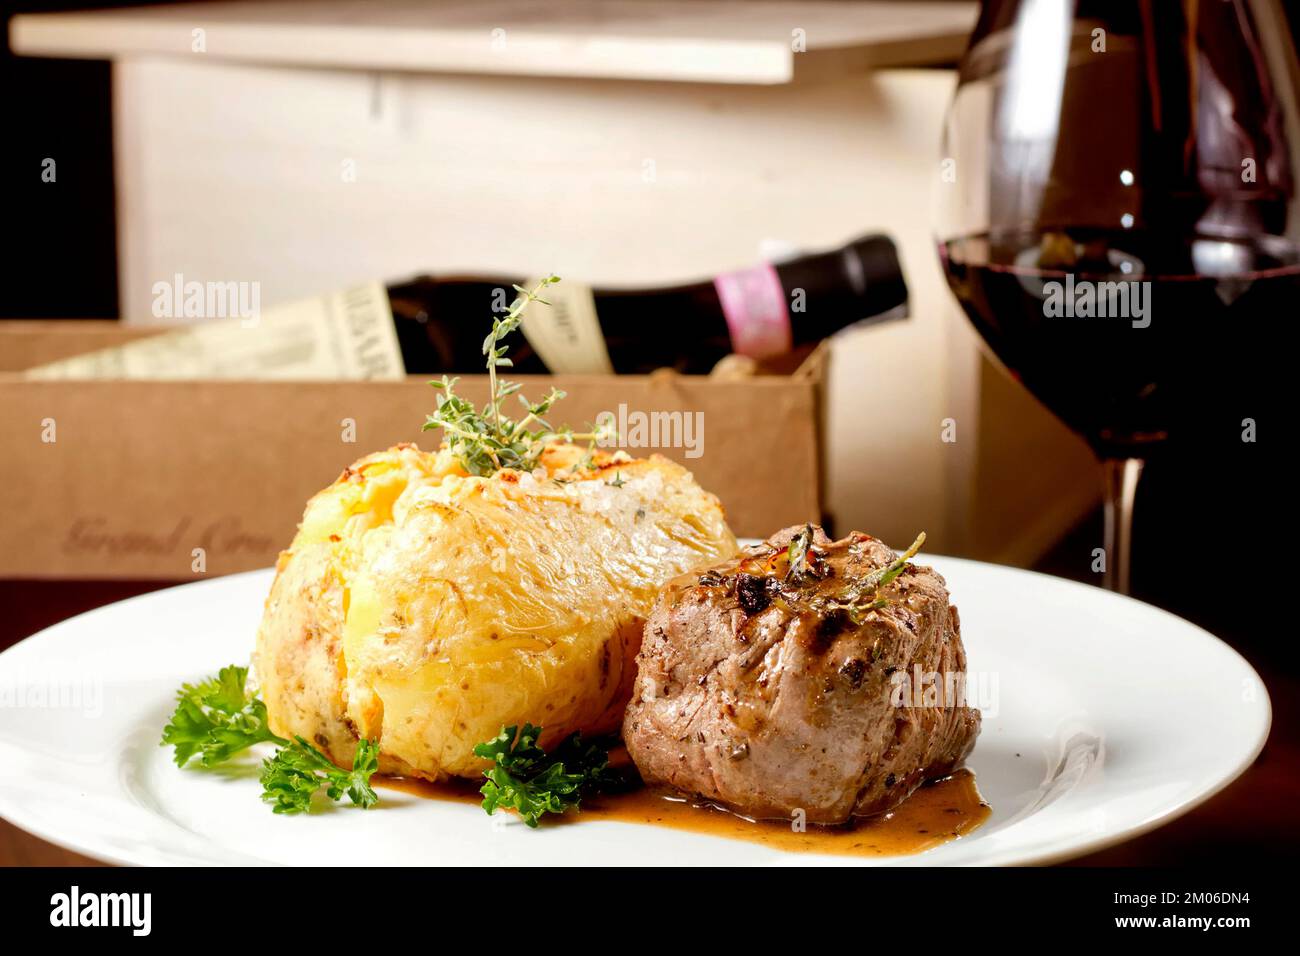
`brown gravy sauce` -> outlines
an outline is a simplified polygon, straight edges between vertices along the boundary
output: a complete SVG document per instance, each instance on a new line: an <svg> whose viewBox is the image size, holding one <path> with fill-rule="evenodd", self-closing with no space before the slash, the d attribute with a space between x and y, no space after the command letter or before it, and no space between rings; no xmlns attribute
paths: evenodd
<svg viewBox="0 0 1300 956"><path fill-rule="evenodd" d="M608 820L666 827L696 833L747 841L786 851L870 857L916 854L969 834L986 820L992 811L979 794L973 772L963 768L942 779L922 786L891 812L840 827L822 827L810 824L800 833L784 821L753 821L728 811L649 788L640 788L629 793L585 799L579 812L545 819L542 826L567 825L585 820ZM374 777L375 785L426 798L475 803L481 802L477 784L470 781L434 784L411 778Z"/></svg>

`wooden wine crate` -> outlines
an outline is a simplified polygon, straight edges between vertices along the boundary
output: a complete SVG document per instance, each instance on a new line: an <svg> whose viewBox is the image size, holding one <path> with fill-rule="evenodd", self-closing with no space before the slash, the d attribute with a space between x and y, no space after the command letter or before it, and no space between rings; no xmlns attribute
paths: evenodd
<svg viewBox="0 0 1300 956"><path fill-rule="evenodd" d="M0 459L5 460L6 504L0 528L0 578L184 579L203 576L192 571L194 548L204 548L206 576L269 566L291 539L306 500L360 456L405 441L434 448L437 434L419 431L436 395L425 376L397 382L95 381L30 381L19 374L26 367L151 333L110 322L0 322ZM703 426L686 447L628 448L629 454L659 453L680 461L723 502L733 531L742 536L765 536L780 527L821 518L820 414L823 362L817 353L790 375L760 375L736 381L681 375L518 377L528 395L540 395L553 384L568 393L554 418L577 424L620 410L690 414ZM487 398L486 376L463 376L458 390L478 403ZM662 428L661 441L681 437Z"/></svg>

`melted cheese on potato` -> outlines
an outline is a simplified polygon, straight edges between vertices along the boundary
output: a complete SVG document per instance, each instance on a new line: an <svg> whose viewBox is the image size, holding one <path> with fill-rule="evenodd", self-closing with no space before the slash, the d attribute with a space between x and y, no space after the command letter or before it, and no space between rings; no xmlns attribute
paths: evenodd
<svg viewBox="0 0 1300 956"><path fill-rule="evenodd" d="M258 637L257 672L274 731L308 737L340 763L349 762L357 735L380 740L381 769L436 779L449 775L476 776L484 764L471 750L506 725L533 722L545 726L544 746L574 731L603 732L616 730L629 695L642 623L662 582L680 572L733 555L737 547L717 499L701 490L687 470L657 455L642 461L597 452L594 470L573 469L586 450L562 445L550 448L533 474L504 471L487 478L466 475L445 450L432 455L406 445L364 458L309 502L297 537L281 558Z"/></svg>

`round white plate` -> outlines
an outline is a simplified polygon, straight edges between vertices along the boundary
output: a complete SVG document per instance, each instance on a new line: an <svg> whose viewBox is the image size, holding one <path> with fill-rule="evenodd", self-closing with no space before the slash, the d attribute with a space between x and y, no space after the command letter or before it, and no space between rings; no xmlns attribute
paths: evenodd
<svg viewBox="0 0 1300 956"><path fill-rule="evenodd" d="M1237 653L1193 624L1139 602L1061 579L953 558L924 558L945 576L961 615L974 699L985 711L982 734L970 763L993 816L969 836L916 856L870 859L789 853L752 843L649 826L598 820L532 831L505 814L489 819L478 807L381 790L381 806L367 812L348 807L292 817L273 815L259 797L256 760L251 754L234 769L178 770L158 740L180 684L248 660L272 572L251 572L142 595L59 623L0 655L0 815L42 838L96 858L128 864L695 864L1023 864L1061 860L1121 841L1167 822L1219 791L1253 762L1268 734L1271 707L1261 680Z"/></svg>

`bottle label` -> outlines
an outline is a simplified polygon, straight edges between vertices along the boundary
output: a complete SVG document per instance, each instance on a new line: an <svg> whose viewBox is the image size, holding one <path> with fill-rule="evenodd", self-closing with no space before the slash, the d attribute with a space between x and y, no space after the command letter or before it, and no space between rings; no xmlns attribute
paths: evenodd
<svg viewBox="0 0 1300 956"><path fill-rule="evenodd" d="M553 374L612 374L614 370L597 315L594 296L591 287L579 283L563 281L556 285L548 287L543 296L551 305L533 304L525 314L521 328L527 340ZM523 284L523 288L534 289L542 280L535 279Z"/></svg>
<svg viewBox="0 0 1300 956"><path fill-rule="evenodd" d="M767 263L753 268L723 274L716 277L714 283L728 327L734 352L757 360L789 352L792 347L791 323L784 290L776 269Z"/></svg>
<svg viewBox="0 0 1300 956"><path fill-rule="evenodd" d="M370 282L337 293L267 309L254 317L214 319L112 348L72 357L27 370L26 377L41 379L123 378L130 379L192 379L315 380L402 379L405 369L387 294L382 283Z"/></svg>

